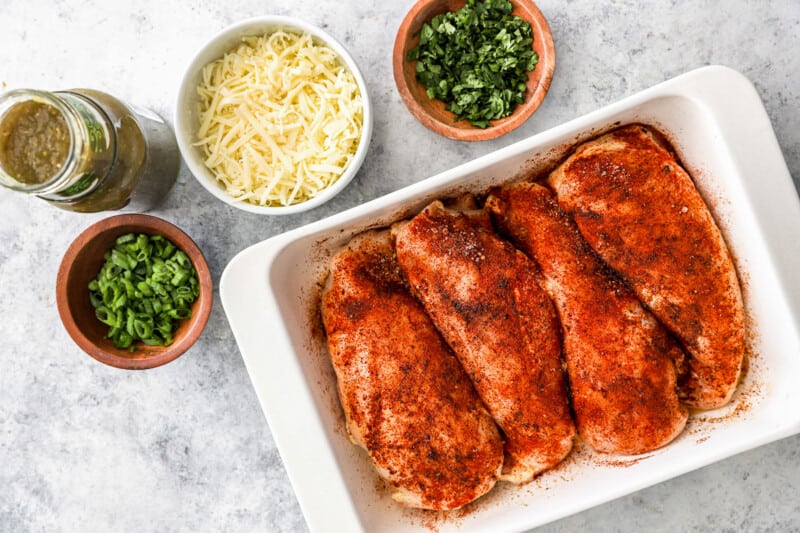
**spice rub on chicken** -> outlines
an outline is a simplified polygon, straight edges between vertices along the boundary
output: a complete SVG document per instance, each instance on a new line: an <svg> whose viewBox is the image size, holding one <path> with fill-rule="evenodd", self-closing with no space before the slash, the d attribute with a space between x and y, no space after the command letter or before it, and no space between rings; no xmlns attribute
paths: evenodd
<svg viewBox="0 0 800 533"><path fill-rule="evenodd" d="M330 273L322 298L321 310L331 358L337 377L338 391L352 441L366 449L376 470L394 489L392 497L402 504L426 509L447 510L464 506L489 491L497 480L503 461L502 439L495 424L478 397L468 377L420 305L407 291L394 257L389 231L367 232L356 237L331 259Z"/></svg>
<svg viewBox="0 0 800 533"><path fill-rule="evenodd" d="M516 483L523 483L560 462L572 448L575 429L569 410L565 381L560 359L561 351L557 317L551 301L537 283L535 266L525 255L494 233L489 217L483 210L475 210L470 198L461 198L461 205L446 209L440 201L434 202L411 220L392 226L398 262L411 287L471 378L480 396L505 435L505 462L501 479Z"/></svg>
<svg viewBox="0 0 800 533"><path fill-rule="evenodd" d="M646 126L632 125L614 131L582 145L549 176L548 183L556 192L559 204L573 216L582 234L599 256L624 278L654 315L679 339L690 355L687 375L682 380L681 389L684 402L693 407L709 409L719 407L729 402L738 383L745 355L745 320L742 296L732 258L712 215L690 177L660 140Z"/></svg>
<svg viewBox="0 0 800 533"><path fill-rule="evenodd" d="M551 191L535 183L522 183L493 191L485 204L502 232L539 265L544 279L543 286L555 303L562 325L564 348L573 406L579 433L588 444L597 451L625 454L645 453L669 443L683 430L688 414L678 400L676 362L682 359L683 353L666 331L642 305L631 290L605 265L601 262L583 239L571 218L559 207Z"/></svg>

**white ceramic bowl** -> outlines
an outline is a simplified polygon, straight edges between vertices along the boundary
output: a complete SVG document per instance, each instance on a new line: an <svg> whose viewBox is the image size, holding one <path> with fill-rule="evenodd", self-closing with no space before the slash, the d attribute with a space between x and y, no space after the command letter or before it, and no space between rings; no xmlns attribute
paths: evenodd
<svg viewBox="0 0 800 533"><path fill-rule="evenodd" d="M365 81L354 59L338 41L317 27L295 18L282 16L264 16L244 20L227 27L208 41L199 51L188 65L180 85L175 111L175 132L180 152L193 175L208 191L219 199L235 207L253 213L275 215L293 214L311 209L325 203L345 188L355 175L364 161L372 133L372 110ZM363 123L360 141L354 157L339 179L312 199L291 206L261 206L236 200L228 194L204 163L201 148L192 144L196 141L196 132L199 126L197 87L200 81L203 67L237 47L245 36L258 36L280 30L310 34L336 52L355 78L361 94L363 106Z"/></svg>

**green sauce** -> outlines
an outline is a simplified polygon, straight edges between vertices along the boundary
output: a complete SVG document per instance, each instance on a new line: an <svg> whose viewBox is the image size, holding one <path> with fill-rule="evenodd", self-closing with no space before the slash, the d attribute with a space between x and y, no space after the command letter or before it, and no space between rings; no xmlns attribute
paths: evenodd
<svg viewBox="0 0 800 533"><path fill-rule="evenodd" d="M22 184L36 184L43 183L57 174L67 160L70 148L70 135L66 121L61 112L51 105L33 100L29 100L15 104L4 114L0 123L0 164L8 174Z"/></svg>
<svg viewBox="0 0 800 533"><path fill-rule="evenodd" d="M173 184L177 175L179 160L175 139L168 125L154 113L127 105L107 93L86 89L53 92L19 89L0 94L0 186L36 196L59 208L76 212L95 212L127 208L132 211L146 211L157 204Z"/></svg>

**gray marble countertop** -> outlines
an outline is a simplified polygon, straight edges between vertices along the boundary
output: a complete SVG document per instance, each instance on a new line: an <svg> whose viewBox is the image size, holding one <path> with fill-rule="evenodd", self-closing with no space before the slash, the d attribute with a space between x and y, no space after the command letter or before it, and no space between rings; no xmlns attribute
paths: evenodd
<svg viewBox="0 0 800 533"><path fill-rule="evenodd" d="M374 137L367 159L354 182L330 204L303 214L281 218L258 217L227 206L208 194L183 166L175 188L154 214L178 224L194 238L206 254L216 284L229 259L251 244L382 195L556 125L696 67L711 64L731 65L751 79L764 101L796 185L800 179L800 4L795 0L637 2L632 0L540 0L539 5L552 27L558 61L552 87L540 110L518 130L497 140L474 144L446 140L424 129L402 106L391 74L391 52L396 29L413 1L329 0L282 2L271 0L202 0L115 2L103 0L1 0L0 5L0 87L58 89L90 86L154 110L171 121L177 88L185 65L206 39L230 23L261 14L293 15L325 28L347 46L363 70L376 113ZM53 296L56 272L66 247L85 227L109 214L79 215L60 211L35 198L0 190L0 481L0 531L296 531L307 529L217 296L205 334L187 354L162 368L142 372L121 371L98 363L75 347L60 323ZM686 531L691 530L800 531L800 435L756 449L544 527L541 531Z"/></svg>

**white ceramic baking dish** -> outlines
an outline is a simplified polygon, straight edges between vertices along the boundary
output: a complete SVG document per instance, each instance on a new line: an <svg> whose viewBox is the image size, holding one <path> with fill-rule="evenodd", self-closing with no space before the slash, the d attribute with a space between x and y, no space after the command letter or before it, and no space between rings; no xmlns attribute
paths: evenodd
<svg viewBox="0 0 800 533"><path fill-rule="evenodd" d="M800 431L800 341L797 312L800 308L800 204L765 110L751 83L736 71L722 67L706 67L686 74L567 123L353 209L251 246L236 256L224 271L220 286L222 302L254 386L308 524L313 531L409 531L433 529L440 531L517 531L543 524ZM493 491L464 510L445 514L407 510L394 503L368 462L366 454L348 441L316 310L320 283L324 280L330 253L364 228L383 226L418 210L433 198L451 196L466 190L478 192L552 166L574 144L623 123L649 123L665 133L711 207L734 254L744 288L752 342L750 368L731 405L720 410L694 415L680 438L660 451L633 458L598 455L581 446L559 467L521 488L500 483Z"/></svg>

